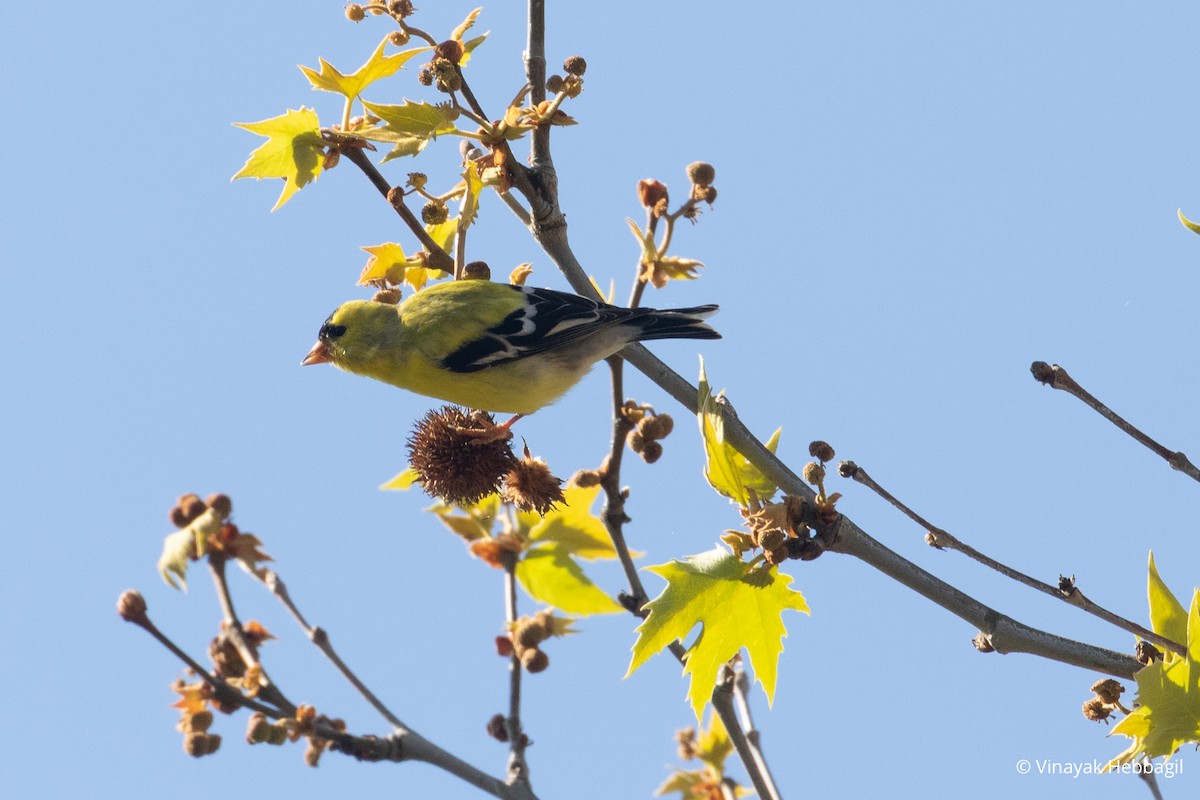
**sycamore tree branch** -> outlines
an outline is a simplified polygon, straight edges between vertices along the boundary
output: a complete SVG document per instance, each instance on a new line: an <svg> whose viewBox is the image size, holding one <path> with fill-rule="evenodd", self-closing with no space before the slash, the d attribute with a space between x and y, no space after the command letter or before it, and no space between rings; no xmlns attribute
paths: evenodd
<svg viewBox="0 0 1200 800"><path fill-rule="evenodd" d="M406 728L403 722L384 705L378 698L357 676L341 658L334 649L327 633L323 628L309 624L292 599L285 584L276 572L268 571L263 580L264 584L289 612L311 641L326 657L344 677L383 718L396 729Z"/></svg>
<svg viewBox="0 0 1200 800"><path fill-rule="evenodd" d="M723 668L711 696L711 701L714 711L720 718L740 759L745 767L752 784L758 797L764 800L781 800L781 796L771 777L762 753L750 740L740 721L735 705L734 696L736 677L734 670L729 664Z"/></svg>
<svg viewBox="0 0 1200 800"><path fill-rule="evenodd" d="M1070 604L1123 630L1182 656L1187 653L1184 646L1102 607L1084 595L1072 578L1061 577L1056 586L1029 576L977 550L946 531L930 523L885 489L859 465L851 461L842 461L838 468L839 474L849 478L873 491L926 530L926 543L939 550L947 549L957 551L985 566L1017 582Z"/></svg>
<svg viewBox="0 0 1200 800"><path fill-rule="evenodd" d="M1031 373L1036 380L1052 388L1064 391L1076 397L1128 435L1165 460L1174 469L1181 472L1195 480L1200 481L1200 471L1183 452L1171 450L1151 438L1100 401L1075 381L1061 366L1035 360L1031 366Z"/></svg>

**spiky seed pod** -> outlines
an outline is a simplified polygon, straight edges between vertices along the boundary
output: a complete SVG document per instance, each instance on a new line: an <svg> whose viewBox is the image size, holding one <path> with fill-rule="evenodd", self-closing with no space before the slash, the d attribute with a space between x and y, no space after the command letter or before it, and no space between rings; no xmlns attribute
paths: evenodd
<svg viewBox="0 0 1200 800"><path fill-rule="evenodd" d="M515 464L504 479L503 499L514 504L522 511L534 511L543 516L553 508L556 503L564 502L565 498L561 488L563 481L552 474L546 463L540 459L532 457L527 448L524 457Z"/></svg>
<svg viewBox="0 0 1200 800"><path fill-rule="evenodd" d="M425 173L417 172L408 173L406 184L415 189L423 189L426 185L428 181L427 175Z"/></svg>
<svg viewBox="0 0 1200 800"><path fill-rule="evenodd" d="M1124 686L1114 679L1109 678L1098 681L1090 688L1102 701L1110 705L1114 705L1119 702L1121 696L1125 690Z"/></svg>
<svg viewBox="0 0 1200 800"><path fill-rule="evenodd" d="M1084 703L1082 708L1083 714L1089 721L1107 723L1112 711L1099 697L1093 697Z"/></svg>
<svg viewBox="0 0 1200 800"><path fill-rule="evenodd" d="M388 12L394 16L405 18L413 14L415 9L411 0L390 0L387 5Z"/></svg>
<svg viewBox="0 0 1200 800"><path fill-rule="evenodd" d="M445 204L437 201L432 200L425 203L421 210L421 218L424 223L428 225L437 225L445 222L448 217L448 210Z"/></svg>
<svg viewBox="0 0 1200 800"><path fill-rule="evenodd" d="M428 68L423 68L418 71L417 78L419 83L424 86L431 86L434 82L434 78L432 70Z"/></svg>
<svg viewBox="0 0 1200 800"><path fill-rule="evenodd" d="M451 504L471 504L499 490L502 479L512 468L516 460L507 440L487 435L497 427L492 416L483 412L470 412L455 406L445 406L425 414L408 440L410 462L426 492Z"/></svg>
<svg viewBox="0 0 1200 800"><path fill-rule="evenodd" d="M713 182L715 178L715 170L713 166L706 162L699 161L690 163L687 167L686 172L687 176L694 185L703 186L710 186Z"/></svg>

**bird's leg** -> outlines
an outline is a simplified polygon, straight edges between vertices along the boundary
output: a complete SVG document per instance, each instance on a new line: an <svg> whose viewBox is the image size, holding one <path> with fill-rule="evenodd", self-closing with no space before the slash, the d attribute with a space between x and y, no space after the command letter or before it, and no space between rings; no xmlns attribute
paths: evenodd
<svg viewBox="0 0 1200 800"><path fill-rule="evenodd" d="M480 427L465 428L461 427L455 428L458 432L472 439L474 444L482 444L497 441L510 439L513 435L511 428L524 414L517 414L502 424L487 423L484 419L477 419L476 422ZM478 416L482 418L481 412Z"/></svg>

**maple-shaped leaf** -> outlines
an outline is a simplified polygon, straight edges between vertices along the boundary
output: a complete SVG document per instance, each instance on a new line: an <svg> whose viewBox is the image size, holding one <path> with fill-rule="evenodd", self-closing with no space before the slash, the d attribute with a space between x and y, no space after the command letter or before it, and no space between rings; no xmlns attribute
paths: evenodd
<svg viewBox="0 0 1200 800"><path fill-rule="evenodd" d="M701 359L698 395L698 420L705 446L706 458L704 473L706 478L716 491L744 507L751 505L751 493L761 501L773 495L777 487L774 483L725 440L723 413L717 399L723 391L716 398L712 394ZM779 427L764 445L772 454L776 450L781 432Z"/></svg>
<svg viewBox="0 0 1200 800"><path fill-rule="evenodd" d="M315 90L321 90L341 94L349 101L353 101L368 86L375 81L393 75L415 56L432 48L426 46L403 51L389 56L383 54L389 37L385 37L367 61L356 71L347 75L342 73L323 59L319 59L320 71L302 65L298 67L309 80Z"/></svg>
<svg viewBox="0 0 1200 800"><path fill-rule="evenodd" d="M778 660L786 630L781 617L785 609L810 612L802 594L789 588L792 578L778 571L749 565L720 548L646 569L667 580L667 588L646 606L650 614L637 629L638 635L627 676L675 640L682 640L699 624L702 630L688 650L683 674L691 676L688 697L698 720L711 694L721 667L743 648L747 651L757 682L761 684L770 704L774 698Z"/></svg>
<svg viewBox="0 0 1200 800"><path fill-rule="evenodd" d="M701 733L695 742L694 749L696 757L709 766L719 774L724 775L724 762L734 748L727 731L719 715L711 711L708 728Z"/></svg>
<svg viewBox="0 0 1200 800"><path fill-rule="evenodd" d="M442 522L453 532L469 542L492 536L492 528L500 508L500 498L498 494L491 494L468 506L446 504L440 501L427 510L437 515Z"/></svg>
<svg viewBox="0 0 1200 800"><path fill-rule="evenodd" d="M1200 224L1189 219L1183 214L1181 209L1177 210L1178 217L1182 224L1194 233L1200 234Z"/></svg>
<svg viewBox="0 0 1200 800"><path fill-rule="evenodd" d="M364 246L360 248L371 255L359 276L358 285L378 285L397 286L406 282L416 291L422 289L429 280L447 277L450 274L444 271L424 266L427 260L422 253L407 256L399 243L388 242L373 246ZM437 226L426 226L427 232Z"/></svg>
<svg viewBox="0 0 1200 800"><path fill-rule="evenodd" d="M1200 742L1200 590L1195 590L1193 596L1186 626L1186 655L1182 657L1169 657L1146 666L1136 674L1138 689L1134 710L1114 727L1110 735L1124 735L1133 739L1133 744L1106 765L1105 771L1145 758L1170 757L1184 744Z"/></svg>
<svg viewBox="0 0 1200 800"><path fill-rule="evenodd" d="M402 105L375 104L364 101L363 105L383 122L384 126L360 133L363 138L394 144L393 149L384 157L383 163L398 157L415 155L423 150L429 142L439 135L456 131L454 123L460 113L459 109L449 104L434 105L424 102L405 101Z"/></svg>
<svg viewBox="0 0 1200 800"><path fill-rule="evenodd" d="M673 792L679 792L681 800L709 800L713 795L713 789L719 790L719 782L714 780L712 775L707 771L691 770L693 771L677 770L668 779L655 790L654 795L661 796Z"/></svg>
<svg viewBox="0 0 1200 800"><path fill-rule="evenodd" d="M532 512L518 512L519 528L531 545L517 564L516 575L527 592L537 600L570 613L584 615L621 612L623 608L588 578L574 559L614 559L617 555L603 523L590 510L600 491L599 486L586 488L570 485L564 489L564 501L542 516Z"/></svg>
<svg viewBox="0 0 1200 800"><path fill-rule="evenodd" d="M284 115L252 123L233 123L238 126L269 140L252 152L244 166L233 176L233 180L241 178L284 178L285 186L272 211L276 210L286 203L296 191L317 179L322 169L325 144L321 137L319 120L314 110L302 107L298 110L287 110Z"/></svg>

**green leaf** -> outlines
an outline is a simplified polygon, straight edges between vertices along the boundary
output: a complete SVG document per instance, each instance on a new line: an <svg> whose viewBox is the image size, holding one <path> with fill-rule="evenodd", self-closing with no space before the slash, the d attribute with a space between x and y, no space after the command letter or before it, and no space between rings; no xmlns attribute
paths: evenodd
<svg viewBox="0 0 1200 800"><path fill-rule="evenodd" d="M602 559L615 559L617 555L604 524L590 509L600 491L600 486L586 488L570 485L564 489L564 501L531 525L528 538L535 543L550 543L560 546L569 554L589 560Z"/></svg>
<svg viewBox="0 0 1200 800"><path fill-rule="evenodd" d="M777 664L786 630L781 617L786 608L809 613L804 596L789 588L792 578L774 570L752 567L719 548L683 560L645 569L667 580L665 591L647 605L649 616L639 627L627 676L672 642L683 638L698 624L702 630L688 650L683 674L691 676L688 697L698 721L705 704L709 701L720 668L743 648L747 650L757 682L761 684L770 704L773 700L777 674Z"/></svg>
<svg viewBox="0 0 1200 800"><path fill-rule="evenodd" d="M524 553L516 565L516 577L527 592L536 600L571 614L584 615L619 613L625 610L587 577L580 566L572 559L568 550L565 546L555 544L538 546Z"/></svg>
<svg viewBox="0 0 1200 800"><path fill-rule="evenodd" d="M474 24L476 20L483 10L483 7L478 7L469 13L463 22L452 31L451 38L461 42L463 36Z"/></svg>
<svg viewBox="0 0 1200 800"><path fill-rule="evenodd" d="M777 486L731 445L725 441L724 418L718 399L723 391L716 398L712 394L701 359L698 399L698 420L706 451L705 477L714 489L744 508L749 505L751 492L761 501L773 495ZM775 453L781 432L779 427L765 445L770 452Z"/></svg>
<svg viewBox="0 0 1200 800"><path fill-rule="evenodd" d="M321 90L342 94L349 102L358 97L365 88L375 81L393 75L409 60L415 56L432 48L426 46L405 51L388 56L384 55L385 46L389 39L385 37L367 61L357 70L349 75L343 74L323 59L319 59L320 71L301 65L298 67L306 75L315 90Z"/></svg>
<svg viewBox="0 0 1200 800"><path fill-rule="evenodd" d="M233 180L241 178L284 178L285 186L272 211L276 210L286 203L296 191L317 179L322 169L325 144L321 138L319 120L314 110L301 107L298 111L288 110L284 115L252 123L233 123L238 127L269 139L252 152L244 166L233 176Z"/></svg>
<svg viewBox="0 0 1200 800"><path fill-rule="evenodd" d="M477 217L480 197L483 189L483 183L479 173L479 167L469 159L465 161L462 176L464 180L464 193L460 207L460 211L458 215L459 229L465 229L471 225Z"/></svg>
<svg viewBox="0 0 1200 800"><path fill-rule="evenodd" d="M408 490L414 485L418 483L418 475L415 469L408 468L380 486L380 490Z"/></svg>
<svg viewBox="0 0 1200 800"><path fill-rule="evenodd" d="M386 124L381 128L376 128L360 133L362 137L371 140L392 143L394 148L384 157L383 162L399 157L415 155L423 150L438 135L455 131L454 121L458 118L460 110L448 104L435 105L424 102L406 101L400 105L375 104L364 101L363 105Z"/></svg>
<svg viewBox="0 0 1200 800"><path fill-rule="evenodd" d="M1157 633L1175 642L1182 643L1187 642L1188 615L1183 606L1162 580L1157 570L1152 551L1149 557L1149 578L1148 582L1149 610L1152 629Z"/></svg>
<svg viewBox="0 0 1200 800"><path fill-rule="evenodd" d="M1178 209L1177 212L1179 219L1183 225L1193 232L1199 234L1200 234L1200 223L1196 223L1189 219L1183 214L1181 209Z"/></svg>

